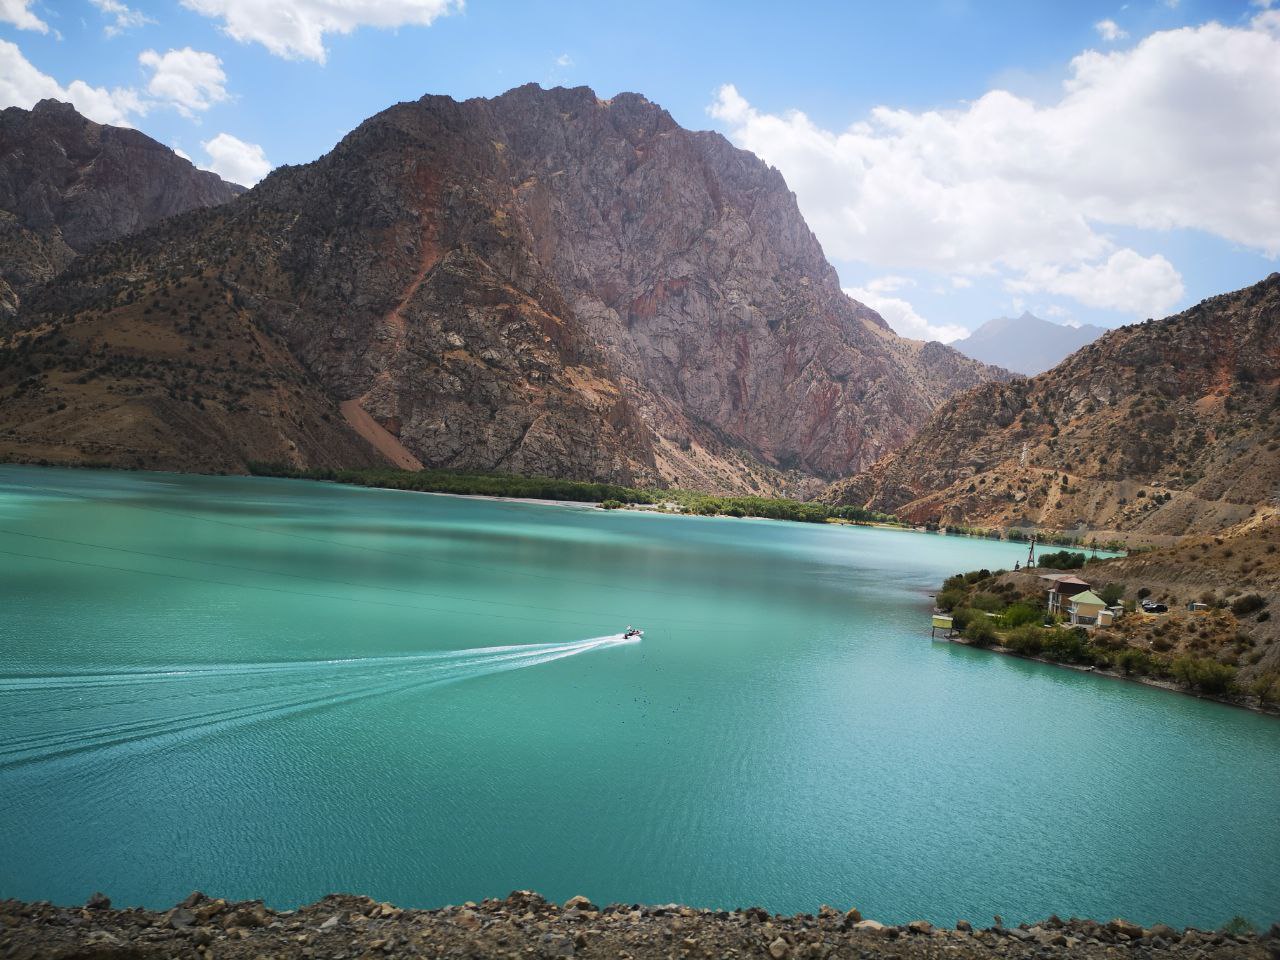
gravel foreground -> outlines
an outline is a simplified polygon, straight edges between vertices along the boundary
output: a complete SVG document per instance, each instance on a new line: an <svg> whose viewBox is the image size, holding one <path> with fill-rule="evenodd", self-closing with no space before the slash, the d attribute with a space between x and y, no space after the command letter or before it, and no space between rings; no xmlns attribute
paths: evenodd
<svg viewBox="0 0 1280 960"><path fill-rule="evenodd" d="M132 960L136 958L352 960L359 958L498 958L502 960L572 957L624 960L730 958L767 958L771 960L861 960L868 958L915 960L990 958L1228 958L1280 960L1280 924L1263 934L1234 935L1158 925L1147 929L1123 920L1104 922L1051 918L1038 924L978 929L961 920L955 929L938 929L923 921L893 927L825 906L815 915L776 916L762 910L708 911L679 906L595 905L579 896L560 906L526 890L505 898L432 910L404 910L363 897L332 895L295 911L272 911L257 901L233 903L195 893L169 911L113 910L107 897L95 894L84 907L57 907L45 902L0 901L0 957L69 960Z"/></svg>

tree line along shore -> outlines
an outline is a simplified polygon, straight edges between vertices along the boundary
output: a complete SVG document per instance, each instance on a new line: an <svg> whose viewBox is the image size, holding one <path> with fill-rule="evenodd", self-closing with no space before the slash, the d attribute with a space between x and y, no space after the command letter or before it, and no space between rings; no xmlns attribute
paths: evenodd
<svg viewBox="0 0 1280 960"><path fill-rule="evenodd" d="M462 473L439 469L407 470L384 468L296 468L289 465L253 462L248 465L252 475L331 482L387 489L450 494L595 503L607 509L630 507L705 516L745 517L815 523L848 523L917 528L893 515L851 505L830 505L819 501L740 494L723 495L676 488L638 488L617 484L498 473ZM1061 531L1034 531L1037 541L1056 545L1090 547L1111 551L1126 549L1118 540L1100 543ZM947 534L1025 542L1033 533L1025 530L952 526L944 529ZM939 533L938 524L926 524L922 529Z"/></svg>

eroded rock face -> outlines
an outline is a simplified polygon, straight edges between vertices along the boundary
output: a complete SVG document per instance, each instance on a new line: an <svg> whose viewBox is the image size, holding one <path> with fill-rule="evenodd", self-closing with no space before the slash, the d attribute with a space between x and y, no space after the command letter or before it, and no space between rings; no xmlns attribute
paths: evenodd
<svg viewBox="0 0 1280 960"><path fill-rule="evenodd" d="M68 104L49 99L38 102L30 111L13 106L0 112L0 313L14 315L22 294L59 273L71 259L97 244L126 235L186 210L223 203L245 190L193 165L170 149L135 130L93 123Z"/></svg>
<svg viewBox="0 0 1280 960"><path fill-rule="evenodd" d="M354 400L424 465L733 490L772 490L791 479L848 475L905 442L931 411L952 393L1001 374L945 347L900 339L876 313L846 297L779 173L715 134L684 131L659 107L632 93L601 101L588 88L545 90L530 84L491 100L454 101L440 96L397 105L363 123L326 156L304 167L280 169L245 197L213 214L189 215L74 270L25 317L27 323L58 322L76 311L109 309L103 297L125 298L159 276L216 278L257 326L279 334L311 377L348 412Z"/></svg>

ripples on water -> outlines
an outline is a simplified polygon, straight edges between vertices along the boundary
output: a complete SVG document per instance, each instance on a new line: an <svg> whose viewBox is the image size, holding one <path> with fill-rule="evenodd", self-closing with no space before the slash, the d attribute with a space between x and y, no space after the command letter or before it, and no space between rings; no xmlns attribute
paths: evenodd
<svg viewBox="0 0 1280 960"><path fill-rule="evenodd" d="M1020 545L877 530L488 502L283 481L0 468L0 895L78 903L97 888L121 902L168 906L193 889L285 907L343 889L419 907L535 889L551 897L811 911L825 901L887 920L1034 919L1058 913L1216 926L1237 912L1265 925L1280 903L1280 722L1187 697L928 640L929 593L954 571L1011 566L1026 555ZM629 622L646 627L644 642L622 644L616 632Z"/></svg>

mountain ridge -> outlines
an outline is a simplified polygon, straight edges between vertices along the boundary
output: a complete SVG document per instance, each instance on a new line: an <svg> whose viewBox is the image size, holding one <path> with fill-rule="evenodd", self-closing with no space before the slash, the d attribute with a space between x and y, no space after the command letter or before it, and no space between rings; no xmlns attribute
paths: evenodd
<svg viewBox="0 0 1280 960"><path fill-rule="evenodd" d="M23 296L58 274L70 261L103 241L115 239L187 210L226 202L245 190L195 165L140 131L95 123L78 113L71 104L45 98L28 110L13 106L0 111L0 322L15 317Z"/></svg>
<svg viewBox="0 0 1280 960"><path fill-rule="evenodd" d="M205 336L193 345L189 301L208 304L207 289L220 293L221 335L238 342L263 332L287 351L305 380L310 414L263 450L250 434L280 435L275 416L254 427L255 407L207 383L194 416L222 438L207 457L150 436L117 453L100 445L91 456L115 462L241 470L248 459L276 459L299 466L337 466L327 452L299 442L297 432L343 432L347 448L381 459L358 429L355 404L414 458L428 466L761 492L857 470L906 440L921 419L953 392L1003 374L943 346L900 339L875 312L847 297L779 173L715 133L686 131L644 96L624 93L603 101L590 90L525 86L495 98L458 101L436 95L395 105L366 120L316 162L277 170L233 204L173 218L138 235L100 247L40 293L20 319L25 327L66 333L85 322L87 339L134 356L138 345L116 343L130 326L156 327L156 305L180 318L165 331L204 358ZM59 397L39 425L0 423L0 454L43 446L72 461L88 456L75 438L94 399ZM154 420L157 404L193 396L168 371L118 384ZM74 357L43 345L42 363L65 370L64 394L83 376L83 338Z"/></svg>
<svg viewBox="0 0 1280 960"><path fill-rule="evenodd" d="M965 338L950 343L952 347L970 358L1007 369L1025 376L1033 376L1051 369L1068 356L1106 333L1106 328L1087 324L1075 327L1057 324L1025 311L1018 317L1000 317L987 321Z"/></svg>
<svg viewBox="0 0 1280 960"><path fill-rule="evenodd" d="M1038 377L983 385L944 404L910 443L861 474L828 488L823 500L871 507L921 522L1125 533L1149 541L1224 528L1244 521L1280 493L1280 272L1252 286L1210 299L1166 319L1115 329Z"/></svg>

